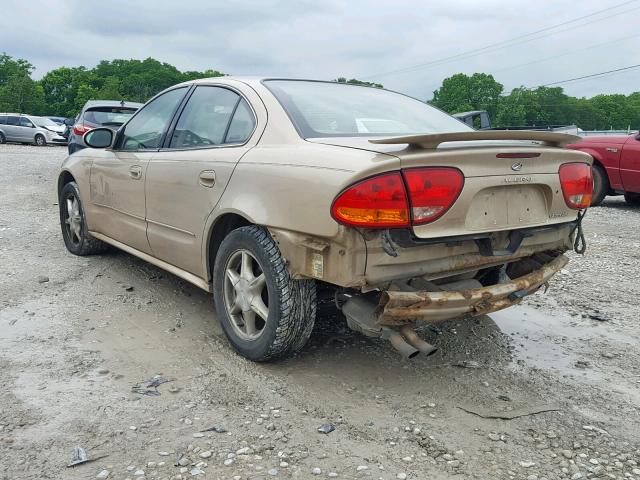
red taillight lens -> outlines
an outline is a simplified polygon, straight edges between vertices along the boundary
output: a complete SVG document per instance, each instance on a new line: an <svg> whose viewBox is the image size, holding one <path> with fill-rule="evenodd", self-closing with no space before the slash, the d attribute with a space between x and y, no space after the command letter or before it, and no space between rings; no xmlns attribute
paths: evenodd
<svg viewBox="0 0 640 480"><path fill-rule="evenodd" d="M81 136L85 133L91 130L92 128L88 126L81 124L74 124L73 129L73 134Z"/></svg>
<svg viewBox="0 0 640 480"><path fill-rule="evenodd" d="M593 180L591 166L584 163L568 163L560 166L559 173L560 181L565 201L568 206L573 209L583 209L589 207L591 203L593 188Z"/></svg>
<svg viewBox="0 0 640 480"><path fill-rule="evenodd" d="M399 172L393 172L366 179L350 187L341 193L334 201L331 211L333 218L341 224L371 228L404 227L409 226L409 210L406 193L403 181Z"/></svg>
<svg viewBox="0 0 640 480"><path fill-rule="evenodd" d="M431 222L442 216L453 204L458 197L464 184L464 177L460 170L455 168L439 167L429 167L403 170L403 173L409 195L413 226Z"/></svg>

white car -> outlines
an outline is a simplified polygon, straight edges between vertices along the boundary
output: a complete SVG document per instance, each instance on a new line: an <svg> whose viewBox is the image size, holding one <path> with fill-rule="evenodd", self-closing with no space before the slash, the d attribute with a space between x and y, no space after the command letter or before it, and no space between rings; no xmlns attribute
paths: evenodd
<svg viewBox="0 0 640 480"><path fill-rule="evenodd" d="M60 144L66 144L67 140L63 135L65 127L57 124L48 118L36 116L12 113L0 113L0 143L10 142L31 143L40 146L44 146L49 143Z"/></svg>

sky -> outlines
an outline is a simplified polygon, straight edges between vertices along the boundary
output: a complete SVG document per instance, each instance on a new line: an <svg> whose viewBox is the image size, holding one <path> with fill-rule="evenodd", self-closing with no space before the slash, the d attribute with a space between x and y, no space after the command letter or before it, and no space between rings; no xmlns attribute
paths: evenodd
<svg viewBox="0 0 640 480"><path fill-rule="evenodd" d="M215 69L231 75L257 75L323 79L334 79L340 76L375 81L388 88L429 100L445 78L457 73L490 72L508 91L517 86L531 87L640 64L640 0L620 0L571 2L552 0L521 1L473 0L434 1L426 0L371 0L367 1L307 0L171 0L3 0L0 18L0 52L28 60L35 65L34 79L59 66L93 66L103 59L152 57L185 70ZM601 93L629 93L640 90L640 67L605 76L561 84L567 94L588 97Z"/></svg>

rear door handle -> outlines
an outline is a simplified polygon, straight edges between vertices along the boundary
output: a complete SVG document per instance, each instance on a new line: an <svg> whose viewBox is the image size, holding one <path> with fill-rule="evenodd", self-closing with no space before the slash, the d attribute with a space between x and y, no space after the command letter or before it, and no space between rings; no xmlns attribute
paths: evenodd
<svg viewBox="0 0 640 480"><path fill-rule="evenodd" d="M136 179L140 179L142 176L142 167L137 165L135 165L130 167L129 172L131 178Z"/></svg>
<svg viewBox="0 0 640 480"><path fill-rule="evenodd" d="M205 170L199 173L199 183L204 186L208 188L212 188L215 184L216 177L215 172L216 171L210 170Z"/></svg>

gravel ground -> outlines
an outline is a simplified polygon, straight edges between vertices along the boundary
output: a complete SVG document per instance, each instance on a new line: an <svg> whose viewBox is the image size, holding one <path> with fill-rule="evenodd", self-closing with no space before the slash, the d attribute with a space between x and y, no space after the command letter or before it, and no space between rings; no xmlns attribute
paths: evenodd
<svg viewBox="0 0 640 480"><path fill-rule="evenodd" d="M404 362L388 344L348 331L337 317L321 317L311 342L295 359L259 366L232 353L216 320L210 295L121 251L83 259L66 253L59 231L55 179L66 148L0 145L0 472L1 479L180 479L337 478L426 479L521 479L640 478L640 361L639 308L640 212L615 198L589 211L585 221L588 249L585 256L572 255L572 262L551 283L548 293L531 296L522 306L475 319L449 322L423 335L440 348L435 356ZM84 447L91 462L68 469L76 446ZM322 424L334 424L335 430L325 435L317 431Z"/></svg>

